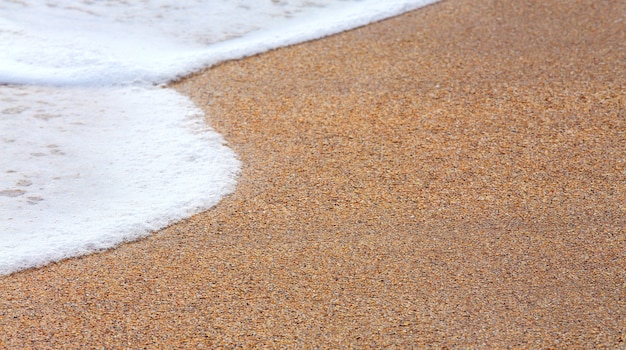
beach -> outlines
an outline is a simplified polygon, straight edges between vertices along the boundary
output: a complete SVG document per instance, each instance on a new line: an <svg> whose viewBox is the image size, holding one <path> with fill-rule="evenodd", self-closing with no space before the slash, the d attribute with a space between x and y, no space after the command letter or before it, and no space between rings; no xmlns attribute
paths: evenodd
<svg viewBox="0 0 626 350"><path fill-rule="evenodd" d="M215 66L171 84L206 113L208 122L240 157L242 168L235 192L207 211L165 228L144 239L103 252L0 277L0 348L426 348L624 348L626 344L626 118L624 111L626 2L614 1L531 1L519 2L448 0L387 20L326 38Z"/></svg>

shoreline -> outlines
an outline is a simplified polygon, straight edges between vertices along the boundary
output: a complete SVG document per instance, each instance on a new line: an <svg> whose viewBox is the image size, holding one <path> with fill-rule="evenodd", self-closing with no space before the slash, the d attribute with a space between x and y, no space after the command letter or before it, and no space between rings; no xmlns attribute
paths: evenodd
<svg viewBox="0 0 626 350"><path fill-rule="evenodd" d="M172 84L206 112L208 124L223 136L244 164L235 192L210 210L182 221L141 240L107 251L0 278L0 347L72 348L87 345L114 347L347 347L372 348L389 347L619 347L624 345L626 220L626 119L624 115L624 23L619 15L626 5L591 1L512 4L460 1L443 1L394 18L329 37L214 66Z"/></svg>

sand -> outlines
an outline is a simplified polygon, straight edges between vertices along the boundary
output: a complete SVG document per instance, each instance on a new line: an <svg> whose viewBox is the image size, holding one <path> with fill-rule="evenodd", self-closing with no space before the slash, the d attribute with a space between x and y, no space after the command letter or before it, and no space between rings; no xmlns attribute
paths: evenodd
<svg viewBox="0 0 626 350"><path fill-rule="evenodd" d="M208 122L227 139L244 164L236 191L212 209L140 240L112 250L0 278L0 348L390 348L503 348L626 348L626 151L625 80L626 1L489 1L449 0L382 22L327 38L216 66L173 84L206 111Z"/></svg>

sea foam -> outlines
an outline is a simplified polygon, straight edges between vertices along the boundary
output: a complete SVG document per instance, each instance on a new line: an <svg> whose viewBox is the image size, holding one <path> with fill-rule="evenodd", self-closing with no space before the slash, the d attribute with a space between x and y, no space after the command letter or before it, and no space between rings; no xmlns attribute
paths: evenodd
<svg viewBox="0 0 626 350"><path fill-rule="evenodd" d="M318 38L363 25L427 5L436 0L331 0L231 1L203 0L184 2L170 0L127 2L112 0L81 2L66 0L51 0L30 3L0 0L0 202L0 275L107 248L144 236L175 221L211 207L234 189L240 163L221 137L204 123L202 113L188 98L160 85L197 70L227 60L242 58L279 47Z"/></svg>

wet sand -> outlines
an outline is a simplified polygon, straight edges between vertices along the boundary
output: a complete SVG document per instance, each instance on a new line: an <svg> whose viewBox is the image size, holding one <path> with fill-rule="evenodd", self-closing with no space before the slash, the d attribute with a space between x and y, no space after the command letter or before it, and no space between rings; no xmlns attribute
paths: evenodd
<svg viewBox="0 0 626 350"><path fill-rule="evenodd" d="M0 348L214 348L218 347L271 348L445 348L626 348L626 117L625 113L626 1L489 1L449 0L376 24L312 42L213 67L173 85L207 112L207 121L225 137L244 163L237 190L214 208L133 243L108 251L0 278Z"/></svg>

